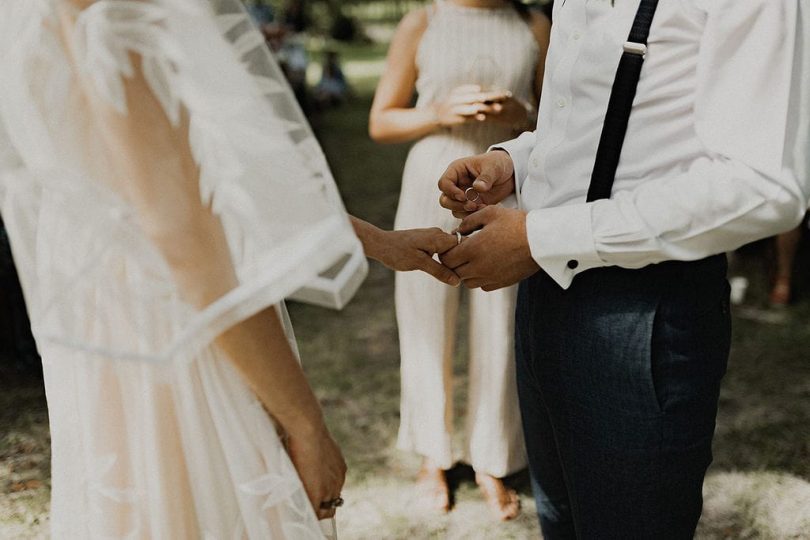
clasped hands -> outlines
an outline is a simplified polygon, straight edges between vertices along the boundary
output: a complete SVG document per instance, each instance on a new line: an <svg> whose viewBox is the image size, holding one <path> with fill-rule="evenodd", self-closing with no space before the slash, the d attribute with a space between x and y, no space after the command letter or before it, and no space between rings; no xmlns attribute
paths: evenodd
<svg viewBox="0 0 810 540"><path fill-rule="evenodd" d="M515 191L514 168L511 157L505 152L495 151L453 161L439 180L440 204L452 212L454 216L463 219L457 231L467 237L455 247L440 255L441 264L453 270L467 288L479 288L490 291L513 285L538 271L539 267L532 258L526 232L526 213L521 210L495 206Z"/></svg>
<svg viewBox="0 0 810 540"><path fill-rule="evenodd" d="M510 157L506 152L495 151L454 161L439 180L440 204L462 220L457 230L463 237L460 243L456 234L448 234L438 229L420 229L392 232L383 246L377 246L375 258L387 266L397 270L423 270L445 283L456 286L461 283L468 288L480 288L488 292L512 285L534 274L539 268L531 256L526 233L526 213L521 210L495 206L515 191L514 168ZM466 192L470 187L475 195L468 197ZM437 253L441 264L432 258Z"/></svg>

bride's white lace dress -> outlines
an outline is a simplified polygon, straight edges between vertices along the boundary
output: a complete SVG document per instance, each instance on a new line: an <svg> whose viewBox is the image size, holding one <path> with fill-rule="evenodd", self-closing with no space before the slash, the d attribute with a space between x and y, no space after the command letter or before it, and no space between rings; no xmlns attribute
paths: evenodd
<svg viewBox="0 0 810 540"><path fill-rule="evenodd" d="M270 417L212 342L223 330L290 295L346 255L359 249L320 151L278 70L238 2L227 0L4 0L0 25L0 209L9 232L44 367L53 447L51 524L54 538L119 538L294 539L323 538L315 516ZM147 161L151 167L177 157L157 150L147 158L129 150L145 142L126 139L147 131L160 138L164 123L184 133L200 174L192 192L220 219L235 280L202 310L184 302L164 256L149 239L153 219L177 212L179 220L189 202L171 174L154 180L148 209L132 201L131 180ZM155 124L128 105L138 101L125 82L138 74L148 82L150 96L165 117ZM124 127L98 119L121 118Z"/></svg>

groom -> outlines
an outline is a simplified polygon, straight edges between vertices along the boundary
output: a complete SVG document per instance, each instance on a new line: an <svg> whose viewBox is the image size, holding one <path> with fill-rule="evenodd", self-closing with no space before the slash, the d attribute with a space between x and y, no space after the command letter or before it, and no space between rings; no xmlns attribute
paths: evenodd
<svg viewBox="0 0 810 540"><path fill-rule="evenodd" d="M805 212L808 144L807 105L807 15L800 0L729 0L661 2L657 8L611 198L585 203L614 76L639 0L557 1L537 129L484 154L453 162L439 182L442 205L464 219L459 232L471 235L441 258L469 287L491 290L520 282L516 327L518 389L538 511L545 538L691 539L702 510L702 481L709 462L721 379L724 375L731 337L724 251L796 226ZM520 211L494 205L513 192L519 196Z"/></svg>

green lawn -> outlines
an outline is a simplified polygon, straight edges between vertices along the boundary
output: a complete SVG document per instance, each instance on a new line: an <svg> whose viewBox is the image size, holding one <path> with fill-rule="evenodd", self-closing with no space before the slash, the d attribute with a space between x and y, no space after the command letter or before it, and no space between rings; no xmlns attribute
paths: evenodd
<svg viewBox="0 0 810 540"><path fill-rule="evenodd" d="M523 494L525 514L512 524L492 523L466 469L457 470L453 480L458 486L455 511L442 518L417 511L410 486L418 461L394 450L399 404L398 348L393 302L393 273L373 263L369 278L352 303L340 313L298 304L289 305L306 370L325 408L327 418L346 455L350 470L339 527L343 539L477 538L482 539L537 538L538 532L524 476L514 479ZM705 488L706 502L698 537L704 539L810 539L810 352L810 303L802 301L776 324L760 306L764 291L760 249L742 255L735 266L750 277L753 285L749 301L756 309L736 310L732 357L722 394L713 465ZM326 113L317 120L318 132L350 211L381 226L391 227L396 206L400 174L407 149L401 146L385 147L371 143L366 134L366 119L375 77L382 64L382 48L365 49L343 48L347 73L354 78L357 97L345 107ZM35 537L43 534L47 522L48 460L47 422L40 382L4 383L0 392L0 538ZM455 368L459 405L463 405L466 380L464 373L465 338L462 331Z"/></svg>

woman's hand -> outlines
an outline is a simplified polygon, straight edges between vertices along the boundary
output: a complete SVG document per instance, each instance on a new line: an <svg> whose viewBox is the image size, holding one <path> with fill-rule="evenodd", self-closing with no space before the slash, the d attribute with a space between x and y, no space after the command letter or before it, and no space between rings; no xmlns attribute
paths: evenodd
<svg viewBox="0 0 810 540"><path fill-rule="evenodd" d="M517 131L522 131L526 129L533 129L532 125L535 120L534 108L529 104L522 101L510 95L503 100L492 105L492 110L486 114L487 118L510 127Z"/></svg>
<svg viewBox="0 0 810 540"><path fill-rule="evenodd" d="M499 115L499 111L503 108L501 104L511 98L511 93L507 91L500 91L482 92L479 85L466 85L458 87L452 91L446 100L434 104L433 108L438 124L442 127L451 127L479 121L485 121L491 115Z"/></svg>
<svg viewBox="0 0 810 540"><path fill-rule="evenodd" d="M289 435L287 443L288 452L301 480L318 519L323 519L334 517L336 508L321 508L322 504L339 498L344 484L347 468L340 449L325 426L313 432L305 434Z"/></svg>
<svg viewBox="0 0 810 540"><path fill-rule="evenodd" d="M442 254L456 246L458 242L457 237L444 232L438 228L429 229L417 229L394 231L385 231L381 244L378 248L374 258L389 268L398 271L409 271L418 270L428 273L440 281L456 287L460 282L456 274L432 258L434 254Z"/></svg>
<svg viewBox="0 0 810 540"><path fill-rule="evenodd" d="M398 231L384 231L369 223L351 216L351 222L358 237L361 241L366 255L395 271L405 271L420 270L451 286L456 286L460 284L459 276L432 258L436 254L440 255L459 244L456 236L446 233L437 228L404 230Z"/></svg>

